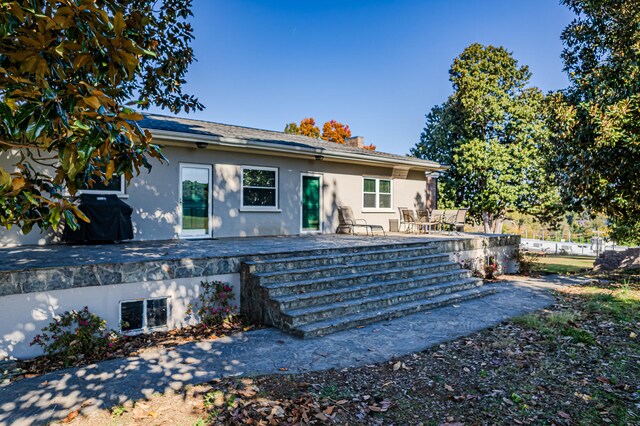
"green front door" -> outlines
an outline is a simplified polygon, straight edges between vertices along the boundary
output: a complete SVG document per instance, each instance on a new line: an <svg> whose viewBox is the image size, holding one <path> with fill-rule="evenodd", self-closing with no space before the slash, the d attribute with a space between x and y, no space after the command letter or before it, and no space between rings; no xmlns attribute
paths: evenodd
<svg viewBox="0 0 640 426"><path fill-rule="evenodd" d="M319 176L306 176L302 175L302 231L320 231L320 202L321 180Z"/></svg>

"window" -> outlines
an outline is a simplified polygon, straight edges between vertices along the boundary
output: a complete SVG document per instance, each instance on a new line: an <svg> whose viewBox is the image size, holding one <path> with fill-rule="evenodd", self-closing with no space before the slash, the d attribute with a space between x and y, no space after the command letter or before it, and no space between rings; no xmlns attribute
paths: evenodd
<svg viewBox="0 0 640 426"><path fill-rule="evenodd" d="M144 299L128 301L122 301L120 304L120 324L122 332L142 332L158 328L166 327L168 323L168 298L156 298L152 299Z"/></svg>
<svg viewBox="0 0 640 426"><path fill-rule="evenodd" d="M241 207L258 210L273 210L278 208L278 169L274 168L246 166L242 166L242 196Z"/></svg>
<svg viewBox="0 0 640 426"><path fill-rule="evenodd" d="M79 192L82 193L110 194L123 195L125 194L125 185L124 176L113 176L111 180L106 184L102 182L96 181L91 188L85 187L81 188Z"/></svg>
<svg viewBox="0 0 640 426"><path fill-rule="evenodd" d="M392 187L391 180L387 179L371 178L364 178L363 185L363 205L364 209L392 209Z"/></svg>

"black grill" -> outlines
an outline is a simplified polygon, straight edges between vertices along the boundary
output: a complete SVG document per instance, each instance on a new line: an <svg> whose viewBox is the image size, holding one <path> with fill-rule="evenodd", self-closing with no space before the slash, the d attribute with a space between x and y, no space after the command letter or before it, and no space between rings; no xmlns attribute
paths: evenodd
<svg viewBox="0 0 640 426"><path fill-rule="evenodd" d="M79 209L89 218L91 222L87 223L82 220L78 219L79 229L73 230L67 225L64 230L63 239L68 242L109 242L125 240L133 238L133 229L131 220L132 208L121 200L115 195L82 194L79 198Z"/></svg>

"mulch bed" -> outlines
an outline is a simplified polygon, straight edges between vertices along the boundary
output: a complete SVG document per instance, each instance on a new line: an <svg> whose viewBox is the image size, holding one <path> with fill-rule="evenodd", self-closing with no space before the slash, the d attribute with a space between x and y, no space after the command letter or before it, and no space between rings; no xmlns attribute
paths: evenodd
<svg viewBox="0 0 640 426"><path fill-rule="evenodd" d="M201 324L168 331L161 331L145 334L141 334L129 336L125 335L119 337L102 357L78 359L70 361L43 356L24 361L16 362L16 373L12 374L10 381L14 381L69 367L78 367L100 361L125 357L136 356L147 350L172 347L195 341L214 340L234 333L251 330L255 327L244 322L243 318L238 316L215 327L206 328Z"/></svg>

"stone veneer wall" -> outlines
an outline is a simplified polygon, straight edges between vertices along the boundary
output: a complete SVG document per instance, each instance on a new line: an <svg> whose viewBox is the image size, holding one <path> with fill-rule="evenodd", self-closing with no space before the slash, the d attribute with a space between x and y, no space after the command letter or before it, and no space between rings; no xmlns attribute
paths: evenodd
<svg viewBox="0 0 640 426"><path fill-rule="evenodd" d="M242 260L246 258L263 259L292 255L292 253L275 253L266 255L191 258L156 261L143 261L43 268L35 268L11 271L0 271L0 297L11 295L66 289L189 278L195 278L223 274L239 273ZM456 238L436 240L429 242L439 247L442 252L450 252L452 260L469 259L491 255L496 256L499 262L507 265L508 272L517 272L518 266L513 260L513 252L520 244L520 235L479 236L471 238ZM372 239L372 243L384 245L384 241ZM407 238L406 243L411 244L411 239ZM319 253L326 250L313 250ZM327 253L332 248L326 248Z"/></svg>
<svg viewBox="0 0 640 426"><path fill-rule="evenodd" d="M494 256L496 260L503 268L503 273L514 274L519 272L519 264L515 255L520 243L521 237L518 235L497 235L495 236L480 236L474 239L438 241L434 243L444 252L449 252L451 260L462 263L472 264L484 261L490 256Z"/></svg>

